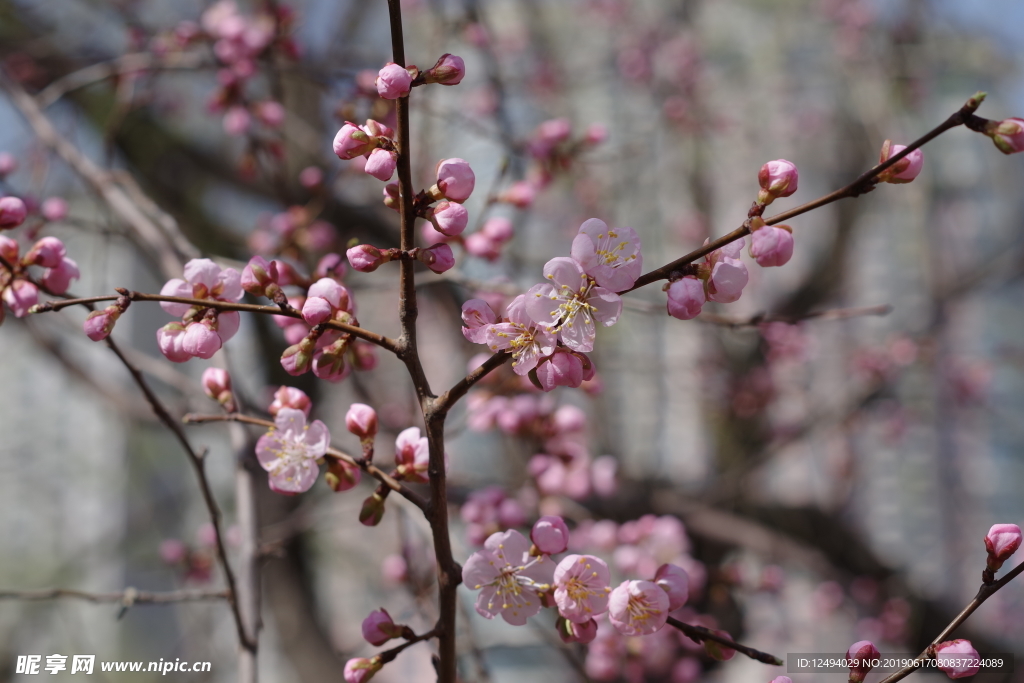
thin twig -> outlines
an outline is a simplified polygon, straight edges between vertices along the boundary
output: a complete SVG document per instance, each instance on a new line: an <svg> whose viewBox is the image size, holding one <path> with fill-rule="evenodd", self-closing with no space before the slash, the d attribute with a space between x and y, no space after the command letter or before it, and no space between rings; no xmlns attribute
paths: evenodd
<svg viewBox="0 0 1024 683"><path fill-rule="evenodd" d="M401 483L384 471L360 457L356 457L335 448L327 448L327 456L343 461L352 466L359 468L414 504L420 509L424 511L428 508L428 503L424 498ZM184 424L200 424L212 422L235 422L255 425L269 429L275 427L274 423L270 421L237 413L228 414L186 414L183 419Z"/></svg>
<svg viewBox="0 0 1024 683"><path fill-rule="evenodd" d="M668 617L667 623L676 628L696 642L713 641L743 654L757 661L768 664L778 666L784 665L784 661L775 656L738 643L728 638L719 635L703 626L690 625L672 617Z"/></svg>
<svg viewBox="0 0 1024 683"><path fill-rule="evenodd" d="M404 643L398 646L382 652L377 655L384 664L394 660L400 653L412 645L425 640L431 639L437 636L437 626L432 631L417 635L409 639Z"/></svg>
<svg viewBox="0 0 1024 683"><path fill-rule="evenodd" d="M36 98L41 108L46 109L58 100L71 92L108 79L133 74L140 71L171 70L191 70L203 66L203 56L198 53L174 53L160 57L148 53L130 53L109 61L93 64L60 77L37 94Z"/></svg>
<svg viewBox="0 0 1024 683"><path fill-rule="evenodd" d="M121 592L109 593L93 593L74 589L55 588L51 589L27 590L0 590L0 600L38 601L65 598L79 599L94 603L151 604L162 604L216 600L227 600L231 597L227 591L218 591L190 589L166 592L139 591L133 588L128 588Z"/></svg>

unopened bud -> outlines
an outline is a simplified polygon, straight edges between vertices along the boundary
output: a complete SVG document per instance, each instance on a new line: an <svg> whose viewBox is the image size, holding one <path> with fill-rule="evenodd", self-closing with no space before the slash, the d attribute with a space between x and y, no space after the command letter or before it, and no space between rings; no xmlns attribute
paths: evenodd
<svg viewBox="0 0 1024 683"><path fill-rule="evenodd" d="M227 412L235 412L235 405L232 391L230 375L226 370L214 367L205 369L202 375L201 383L207 396L221 404Z"/></svg>
<svg viewBox="0 0 1024 683"><path fill-rule="evenodd" d="M367 244L361 244L347 250L346 255L350 264L354 270L361 272L372 272L385 263L391 260L390 253Z"/></svg>
<svg viewBox="0 0 1024 683"><path fill-rule="evenodd" d="M780 159L765 163L758 173L758 178L761 189L758 196L758 203L764 205L770 204L776 198L789 196L796 192L798 185L798 170L795 164L785 159Z"/></svg>
<svg viewBox="0 0 1024 683"><path fill-rule="evenodd" d="M426 83L436 83L449 86L456 85L462 81L465 75L465 61L460 57L446 53L435 63L435 65L424 73L424 78Z"/></svg>
<svg viewBox="0 0 1024 683"><path fill-rule="evenodd" d="M348 660L344 668L343 676L346 683L366 683L383 667L383 663L378 656L369 659L365 658L355 658Z"/></svg>
<svg viewBox="0 0 1024 683"><path fill-rule="evenodd" d="M83 324L83 329L88 337L94 341L100 341L108 337L112 331L116 322L122 311L120 307L116 305L111 305L100 311L94 311L89 314Z"/></svg>
<svg viewBox="0 0 1024 683"><path fill-rule="evenodd" d="M21 199L12 196L0 197L0 229L8 229L16 227L23 223L27 215L27 207Z"/></svg>
<svg viewBox="0 0 1024 683"><path fill-rule="evenodd" d="M1005 154L1011 154L1024 151L1024 119L1016 118L1011 118L1000 121L992 121L986 127L984 132L991 138L999 150Z"/></svg>
<svg viewBox="0 0 1024 683"><path fill-rule="evenodd" d="M850 663L850 669L849 679L850 683L862 683L867 675L876 664L876 660L880 657L880 653L872 642L865 640L853 644L848 650L847 655L847 659Z"/></svg>
<svg viewBox="0 0 1024 683"><path fill-rule="evenodd" d="M354 403L350 407L346 415L346 426L349 431L360 438L361 442L372 442L378 431L378 420L377 415L374 409L368 405L360 403Z"/></svg>
<svg viewBox="0 0 1024 683"><path fill-rule="evenodd" d="M375 85L378 93L382 98L392 100L408 95L411 89L412 82L414 77L407 68L389 62L378 73Z"/></svg>
<svg viewBox="0 0 1024 683"><path fill-rule="evenodd" d="M375 492L365 500L359 514L359 521L366 526L375 526L380 523L385 511L385 497L377 492Z"/></svg>
<svg viewBox="0 0 1024 683"><path fill-rule="evenodd" d="M361 470L344 461L331 458L333 459L328 459L328 469L325 479L330 488L335 492L342 492L354 488L361 481Z"/></svg>
<svg viewBox="0 0 1024 683"><path fill-rule="evenodd" d="M916 149L903 158L891 167L877 176L879 181L895 184L903 184L911 182L918 176L923 166L923 154L920 149ZM891 140L885 140L880 153L879 163L883 163L907 148L902 145L893 144Z"/></svg>
<svg viewBox="0 0 1024 683"><path fill-rule="evenodd" d="M278 261L268 261L260 256L254 256L245 267L241 274L241 286L247 292L256 296L263 296L273 299L276 293L280 292L278 266Z"/></svg>
<svg viewBox="0 0 1024 683"><path fill-rule="evenodd" d="M436 273L443 273L453 267L455 262L454 254L450 246L444 243L440 243L419 251L416 258L425 264Z"/></svg>
<svg viewBox="0 0 1024 683"><path fill-rule="evenodd" d="M281 365L290 375L297 376L306 373L310 368L315 348L316 339L319 337L319 333L314 335L315 329L298 343L287 348L283 353L281 357Z"/></svg>
<svg viewBox="0 0 1024 683"><path fill-rule="evenodd" d="M1020 548L1022 540L1022 533L1020 527L1014 524L996 524L991 527L984 540L988 555L987 568L994 572L1001 568L1002 564Z"/></svg>

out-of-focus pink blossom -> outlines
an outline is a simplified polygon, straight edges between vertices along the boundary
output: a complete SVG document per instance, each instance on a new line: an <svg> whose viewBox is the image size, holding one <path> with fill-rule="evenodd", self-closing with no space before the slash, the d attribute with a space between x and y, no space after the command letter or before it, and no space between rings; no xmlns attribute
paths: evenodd
<svg viewBox="0 0 1024 683"><path fill-rule="evenodd" d="M366 683L384 666L379 657L368 658L353 658L348 660L345 665L343 672L343 676L346 683Z"/></svg>
<svg viewBox="0 0 1024 683"><path fill-rule="evenodd" d="M497 260L501 255L501 244L494 240L482 231L478 231L465 238L464 243L464 247L469 254L492 262Z"/></svg>
<svg viewBox="0 0 1024 683"><path fill-rule="evenodd" d="M299 181L302 186L308 189L313 189L319 187L323 182L324 176L323 171L318 167L314 166L310 166L303 169L299 175Z"/></svg>
<svg viewBox="0 0 1024 683"><path fill-rule="evenodd" d="M784 159L767 162L759 171L758 178L761 190L758 196L758 203L765 205L769 204L777 198L790 196L797 191L799 174L796 165Z"/></svg>
<svg viewBox="0 0 1024 683"><path fill-rule="evenodd" d="M317 460L325 455L330 441L330 434L323 422L316 420L307 426L305 412L289 408L280 408L275 419L275 429L260 437L256 445L256 455L263 469L270 473L270 481L273 488L279 491L297 493L309 490L315 482L319 473Z"/></svg>
<svg viewBox="0 0 1024 683"><path fill-rule="evenodd" d="M59 197L49 197L43 201L40 211L42 216L48 221L54 222L63 220L68 215L68 205L65 200Z"/></svg>
<svg viewBox="0 0 1024 683"><path fill-rule="evenodd" d="M399 584L405 582L408 577L408 565L404 558L398 554L390 554L382 560L381 567L381 574L385 581L395 584Z"/></svg>
<svg viewBox="0 0 1024 683"><path fill-rule="evenodd" d="M464 60L458 56L446 53L437 61L433 67L426 71L424 75L426 83L438 83L444 85L451 86L459 84L463 79L465 75L466 69Z"/></svg>
<svg viewBox="0 0 1024 683"><path fill-rule="evenodd" d="M986 128L985 133L991 137L997 148L1005 154L1010 154L1024 151L1024 119L1016 118L1010 118L996 122L990 122Z"/></svg>
<svg viewBox="0 0 1024 683"><path fill-rule="evenodd" d="M595 459L591 465L591 476L593 489L596 494L600 496L609 497L615 495L618 489L618 462L613 456L605 455Z"/></svg>
<svg viewBox="0 0 1024 683"><path fill-rule="evenodd" d="M781 266L789 261L793 252L794 242L790 226L781 225L777 226L762 225L751 234L751 244L749 250L750 255L761 267Z"/></svg>
<svg viewBox="0 0 1024 683"><path fill-rule="evenodd" d="M343 492L351 489L358 485L361 479L361 469L342 460L332 459L328 461L328 469L325 475L325 480L329 487L335 492Z"/></svg>
<svg viewBox="0 0 1024 683"><path fill-rule="evenodd" d="M241 273L239 282L243 290L255 296L263 296L272 297L279 290L277 261L269 261L260 256L253 256Z"/></svg>
<svg viewBox="0 0 1024 683"><path fill-rule="evenodd" d="M670 678L671 683L695 683L700 677L702 673L702 668L699 661L693 657L685 657L676 661L671 671ZM778 680L785 677L779 677L771 682L774 683L792 683L792 680L784 681Z"/></svg>
<svg viewBox="0 0 1024 683"><path fill-rule="evenodd" d="M596 145L605 141L608 137L609 132L607 127L605 125L598 123L593 123L588 125L585 131L583 141L589 145Z"/></svg>
<svg viewBox="0 0 1024 683"><path fill-rule="evenodd" d="M369 156L363 170L368 174L382 181L386 182L392 178L396 169L398 156L395 152L381 148L377 148L372 151Z"/></svg>
<svg viewBox="0 0 1024 683"><path fill-rule="evenodd" d="M354 403L350 407L346 415L346 428L353 434L359 437L362 442L372 441L377 434L378 426L378 420L376 412L373 408L368 405L360 403Z"/></svg>
<svg viewBox="0 0 1024 683"><path fill-rule="evenodd" d="M0 197L0 229L8 229L16 227L23 223L27 215L27 208L24 202L19 198L12 196Z"/></svg>
<svg viewBox="0 0 1024 683"><path fill-rule="evenodd" d="M686 603L689 593L689 578L684 569L672 564L662 564L654 575L654 582L665 591L669 599L669 611L673 611L681 607Z"/></svg>
<svg viewBox="0 0 1024 683"><path fill-rule="evenodd" d="M166 539L160 542L159 551L160 557L165 563L174 565L183 561L186 557L188 553L188 548L180 539Z"/></svg>
<svg viewBox="0 0 1024 683"><path fill-rule="evenodd" d="M284 124L286 115L286 111L284 107L281 103L274 100L267 100L256 103L253 108L255 116L265 125L271 128L281 128Z"/></svg>
<svg viewBox="0 0 1024 683"><path fill-rule="evenodd" d="M313 360L316 342L308 334L295 344L285 349L281 356L280 361L283 369L291 375L296 376L301 375L309 371Z"/></svg>
<svg viewBox="0 0 1024 683"><path fill-rule="evenodd" d="M509 241L514 236L514 227L511 220L504 217L492 217L486 221L480 231L494 242L502 244Z"/></svg>
<svg viewBox="0 0 1024 683"><path fill-rule="evenodd" d="M491 535L484 544L484 549L472 554L463 567L463 582L470 589L480 591L475 604L476 611L485 618L492 619L500 614L507 623L514 625L524 625L529 617L538 613L542 606L538 591L551 589L552 561L545 556L534 558L529 555L530 543L519 531L510 530Z"/></svg>
<svg viewBox="0 0 1024 683"><path fill-rule="evenodd" d="M519 208L528 208L535 202L537 191L536 185L524 180L515 182L507 189L499 195L498 201L514 205Z"/></svg>
<svg viewBox="0 0 1024 683"><path fill-rule="evenodd" d="M37 241L23 259L23 263L28 264L32 264L48 268L52 268L58 266L66 254L66 248L62 241L54 237L46 236Z"/></svg>
<svg viewBox="0 0 1024 683"><path fill-rule="evenodd" d="M541 553L551 555L560 553L565 551L568 545L569 531L567 526L562 518L557 516L542 516L533 526L531 532L531 539Z"/></svg>
<svg viewBox="0 0 1024 683"><path fill-rule="evenodd" d="M4 178L17 170L18 166L17 159L10 153L5 151L0 153L0 179L4 179Z"/></svg>
<svg viewBox="0 0 1024 683"><path fill-rule="evenodd" d="M1022 539L1022 533L1020 527L1015 524L996 524L991 527L984 540L988 555L987 566L991 571L997 571L1007 559L1015 553L1021 545Z"/></svg>
<svg viewBox="0 0 1024 683"><path fill-rule="evenodd" d="M420 251L417 259L426 264L429 269L438 274L446 272L455 265L454 253L448 244L443 243L434 245Z"/></svg>
<svg viewBox="0 0 1024 683"><path fill-rule="evenodd" d="M584 623L608 610L610 574L606 562L594 556L573 554L566 557L559 562L553 574L554 596L560 615L576 623Z"/></svg>
<svg viewBox="0 0 1024 683"><path fill-rule="evenodd" d="M923 165L923 153L921 149L916 149L878 176L878 181L896 184L904 184L913 181L921 172ZM886 140L880 152L879 163L883 163L907 148L903 145L893 144L890 140Z"/></svg>
<svg viewBox="0 0 1024 683"><path fill-rule="evenodd" d="M574 259L563 257L556 257L545 264L542 275L553 284L544 283L533 286L526 294L526 310L530 318L553 333L557 331L561 340L569 349L586 353L592 350L596 332L595 321L607 326L615 324L621 312L622 304L621 299L615 292L600 286L593 286L583 269Z"/></svg>
<svg viewBox="0 0 1024 683"><path fill-rule="evenodd" d="M641 243L635 231L628 227L611 229L601 220L592 218L582 224L572 245L571 256L583 269L586 274L594 278L598 285L614 292L626 290L632 287L642 270Z"/></svg>
<svg viewBox="0 0 1024 683"><path fill-rule="evenodd" d="M388 63L379 70L375 84L378 93L382 98L392 100L408 95L411 89L413 77L406 68L393 63Z"/></svg>
<svg viewBox="0 0 1024 683"><path fill-rule="evenodd" d="M704 649L710 657L718 661L727 661L733 658L737 654L735 650L712 640L706 640L704 643ZM717 629L713 629L713 633L727 639L732 640L731 634L723 630Z"/></svg>
<svg viewBox="0 0 1024 683"><path fill-rule="evenodd" d="M251 124L251 117L248 111L244 106L236 105L229 108L225 113L223 120L223 127L226 134L230 136L240 136L247 132Z"/></svg>
<svg viewBox="0 0 1024 683"><path fill-rule="evenodd" d="M462 304L462 316L463 324L462 331L466 339L474 343L487 344L491 333L490 326L498 321L497 316L487 303L480 299L471 299Z"/></svg>
<svg viewBox="0 0 1024 683"><path fill-rule="evenodd" d="M361 244L347 250L346 255L349 262L353 269L360 272L373 272L381 265L391 260L390 254L368 244Z"/></svg>
<svg viewBox="0 0 1024 683"><path fill-rule="evenodd" d="M703 283L694 276L686 276L669 284L666 290L667 294L667 311L669 315L681 320L691 320L701 313L702 307L706 300Z"/></svg>
<svg viewBox="0 0 1024 683"><path fill-rule="evenodd" d="M608 608L610 621L622 634L634 636L651 634L661 629L666 624L669 608L669 599L667 593L655 583L648 581L625 581L612 591L609 597Z"/></svg>
<svg viewBox="0 0 1024 683"><path fill-rule="evenodd" d="M447 201L441 201L434 207L432 215L431 222L440 233L447 236L455 236L461 234L468 224L469 216L468 212L461 204Z"/></svg>
<svg viewBox="0 0 1024 683"><path fill-rule="evenodd" d="M935 651L935 657L938 668L945 672L951 679L957 679L972 676L979 671L979 654L968 639L957 639L950 641L946 641L936 646Z"/></svg>
<svg viewBox="0 0 1024 683"><path fill-rule="evenodd" d="M282 386L274 393L274 399L268 408L268 412L273 416L277 415L281 409L285 408L301 410L307 418L311 409L311 401L307 394L301 390L293 387Z"/></svg>
<svg viewBox="0 0 1024 683"><path fill-rule="evenodd" d="M460 158L453 158L440 161L436 167L437 187L442 196L450 201L461 203L468 199L472 193L475 186L475 175L468 162Z"/></svg>

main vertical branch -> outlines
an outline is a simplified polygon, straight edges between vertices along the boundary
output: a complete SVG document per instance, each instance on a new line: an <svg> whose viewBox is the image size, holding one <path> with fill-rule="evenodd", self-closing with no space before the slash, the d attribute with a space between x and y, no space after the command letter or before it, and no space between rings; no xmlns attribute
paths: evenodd
<svg viewBox="0 0 1024 683"><path fill-rule="evenodd" d="M452 556L448 522L444 428L447 410L434 396L424 373L418 351L416 321L418 313L414 275L415 261L405 254L400 262L400 305L399 314L402 334L398 344L397 354L407 367L416 391L424 418L429 447L428 475L432 494L427 516L431 528L437 565L439 616L436 631L438 642L438 683L455 683L457 677L456 636L457 585L461 580L461 568ZM414 247L415 212L413 202L415 194L411 174L409 97L400 97L396 102L396 116L399 194L399 211L401 219L401 249L407 252ZM406 67L400 0L388 0L394 64Z"/></svg>

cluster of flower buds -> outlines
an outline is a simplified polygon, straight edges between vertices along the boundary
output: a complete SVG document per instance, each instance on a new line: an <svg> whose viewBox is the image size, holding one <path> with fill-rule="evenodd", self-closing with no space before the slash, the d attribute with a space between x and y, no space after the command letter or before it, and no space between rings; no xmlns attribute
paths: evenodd
<svg viewBox="0 0 1024 683"><path fill-rule="evenodd" d="M406 97L414 86L431 83L452 86L461 82L465 75L465 63L461 57L446 53L429 70L422 72L414 65L403 67L390 62L380 69L375 80L375 86L380 97L390 100Z"/></svg>
<svg viewBox="0 0 1024 683"><path fill-rule="evenodd" d="M38 240L24 256L20 256L20 248L17 241L5 235L0 235L0 286L0 298L16 317L25 317L38 302L40 285L49 293L62 294L68 290L71 280L79 278L79 270L76 262L66 256L66 249L62 241L54 237L44 237ZM37 266L45 269L37 280L28 271L29 266ZM0 322L4 321L4 309L0 306Z"/></svg>
<svg viewBox="0 0 1024 683"><path fill-rule="evenodd" d="M360 244L347 250L346 255L352 268L360 272L372 272L385 263L401 258L403 252L398 249L386 249L382 250L367 244ZM452 268L455 262L454 254L450 246L444 243L438 243L426 248L416 248L408 252L409 256L422 263L436 273L440 274Z"/></svg>
<svg viewBox="0 0 1024 683"><path fill-rule="evenodd" d="M182 321L169 323L157 331L158 346L165 357L174 362L185 362L194 357L209 359L231 338L236 334L240 325L240 317L238 311L221 311L209 306L179 302L161 301L160 306L169 314L180 317ZM239 301L243 295L240 272L232 268L220 268L212 259L192 259L184 266L184 279L175 278L167 282L160 291L162 296L229 302Z"/></svg>
<svg viewBox="0 0 1024 683"><path fill-rule="evenodd" d="M341 160L349 160L365 156L364 172L382 181L389 181L395 173L398 158L393 130L385 125L371 119L363 127L347 121L335 136L333 143L334 152Z"/></svg>

